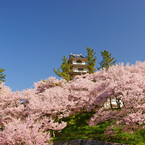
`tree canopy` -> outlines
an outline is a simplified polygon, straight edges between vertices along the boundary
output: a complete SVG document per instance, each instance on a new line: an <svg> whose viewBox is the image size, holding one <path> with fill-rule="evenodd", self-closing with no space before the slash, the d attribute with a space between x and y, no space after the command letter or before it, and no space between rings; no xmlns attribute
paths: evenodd
<svg viewBox="0 0 145 145"><path fill-rule="evenodd" d="M101 51L101 54L103 58L103 59L104 60L99 63L101 67L97 68L100 69L101 69L105 68L106 70L110 69L108 68L113 65L113 63L114 65L117 60L114 60L114 57L111 57L111 53L108 52L110 51L103 50L105 51Z"/></svg>
<svg viewBox="0 0 145 145"><path fill-rule="evenodd" d="M87 56L86 56L88 60L88 64L87 62L88 66L88 73L90 73L90 74L95 72L96 68L95 70L96 61L97 57L95 56L96 52L93 51L95 50L88 47L87 48Z"/></svg>
<svg viewBox="0 0 145 145"><path fill-rule="evenodd" d="M93 134L96 129L103 123L112 122L102 133L108 138L113 138L115 134L117 139L119 135L128 137L128 133L133 134L134 138L137 139L135 132L139 131L143 131L145 126L145 87L145 62L141 63L139 62L135 65L125 65L121 64L110 67L108 71L101 70L91 74L86 74L68 83L63 79L61 80L51 77L44 82L42 80L34 84L35 89L28 89L21 92L17 91L12 93L10 88L4 85L0 84L2 88L0 98L0 125L4 126L3 131L0 131L0 138L1 144L26 144L30 145L39 144L44 144L51 140L51 137L53 137L53 132L57 135L58 132L62 133L64 128L75 126L75 131L76 129L75 119L76 115L74 114L80 114L78 122L81 124L80 121L81 113L85 113L90 114L89 118L86 118L86 124L88 124L87 128L90 126L98 127L93 129ZM67 117L72 116L70 115L75 115L71 123L67 123ZM24 100L28 100L27 104L20 101L24 99ZM144 132L140 132L143 134L142 137L144 140ZM87 133L91 133L91 129L90 131Z"/></svg>
<svg viewBox="0 0 145 145"><path fill-rule="evenodd" d="M3 72L6 70L1 68L0 69L0 82L4 82L5 80L5 78L6 74L5 76Z"/></svg>
<svg viewBox="0 0 145 145"><path fill-rule="evenodd" d="M67 60L67 56L66 58L64 54L63 58L61 58L62 60L62 64L60 65L60 69L59 67L57 71L54 67L54 70L55 74L62 78L67 79L65 80L70 81L71 78L70 73L71 72L70 65Z"/></svg>

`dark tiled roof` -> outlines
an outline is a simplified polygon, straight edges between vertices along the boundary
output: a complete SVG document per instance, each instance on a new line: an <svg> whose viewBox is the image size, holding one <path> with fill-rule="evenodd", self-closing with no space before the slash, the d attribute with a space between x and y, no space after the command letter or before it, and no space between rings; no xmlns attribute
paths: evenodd
<svg viewBox="0 0 145 145"><path fill-rule="evenodd" d="M72 58L85 58L87 57L83 57L82 54L73 54L71 53L69 57Z"/></svg>

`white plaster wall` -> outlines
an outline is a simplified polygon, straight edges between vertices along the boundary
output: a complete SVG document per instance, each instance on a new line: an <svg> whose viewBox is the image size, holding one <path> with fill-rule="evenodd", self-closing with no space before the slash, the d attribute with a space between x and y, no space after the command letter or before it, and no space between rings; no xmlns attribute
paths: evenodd
<svg viewBox="0 0 145 145"><path fill-rule="evenodd" d="M110 104L110 100L108 98L107 100L104 104L105 109L106 108L110 108L111 107ZM116 99L111 99L111 104L116 107L112 107L114 108L117 108L117 103ZM120 101L120 107L123 107L123 103L120 99L119 103Z"/></svg>
<svg viewBox="0 0 145 145"><path fill-rule="evenodd" d="M72 70L74 72L87 72L87 68L83 68L85 69L83 71L79 71L78 68L79 67L73 67ZM81 68L80 66L79 68Z"/></svg>
<svg viewBox="0 0 145 145"><path fill-rule="evenodd" d="M85 65L87 63L84 61L81 62L83 63L76 63L78 62L74 60L73 59L72 64L78 64Z"/></svg>

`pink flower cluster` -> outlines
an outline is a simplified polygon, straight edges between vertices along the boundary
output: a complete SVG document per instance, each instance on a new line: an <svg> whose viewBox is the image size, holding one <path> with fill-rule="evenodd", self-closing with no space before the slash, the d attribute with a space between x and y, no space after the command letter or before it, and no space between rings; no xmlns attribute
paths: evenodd
<svg viewBox="0 0 145 145"><path fill-rule="evenodd" d="M108 71L102 70L97 72L93 74L88 74L77 76L71 81L67 83L64 79L59 80L51 76L48 80L38 82L34 84L35 88L33 89L25 90L21 92L11 92L10 88L5 86L4 84L0 84L0 125L4 126L4 130L0 132L0 142L4 144L19 144L23 143L28 144L44 144L51 139L50 130L56 131L60 131L67 126L67 123L62 121L60 123L56 122L57 118L61 119L70 115L78 111L92 111L92 110L96 112L91 118L88 124L92 126L96 125L100 122L104 122L108 120L112 120L112 126L106 130L106 135L114 133L113 128L117 126L121 127L124 131L129 132L135 131L135 129L139 128L141 129L145 127L145 63L138 62L134 65L130 65L128 64L125 66L121 64L110 67ZM111 101L112 99L116 100L116 106L115 110ZM110 105L108 108L103 106L106 102Z"/></svg>

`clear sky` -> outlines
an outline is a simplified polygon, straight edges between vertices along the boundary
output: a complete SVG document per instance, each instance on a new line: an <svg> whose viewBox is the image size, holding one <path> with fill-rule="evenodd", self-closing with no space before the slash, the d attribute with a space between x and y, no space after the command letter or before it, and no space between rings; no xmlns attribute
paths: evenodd
<svg viewBox="0 0 145 145"><path fill-rule="evenodd" d="M0 67L5 69L6 79L5 85L11 87L13 92L17 90L21 91L24 89L33 88L33 83L42 80L40 79L45 79L51 76L56 76L53 71L53 68L58 68L62 62L61 59L64 55L68 58L70 53L86 55L86 47L90 47L94 49L98 58L97 61L97 65L102 60L101 53L104 49L112 53L112 56L116 58L118 63L124 62L125 64L129 62L134 65L136 61L145 61L145 0L0 0Z"/></svg>

